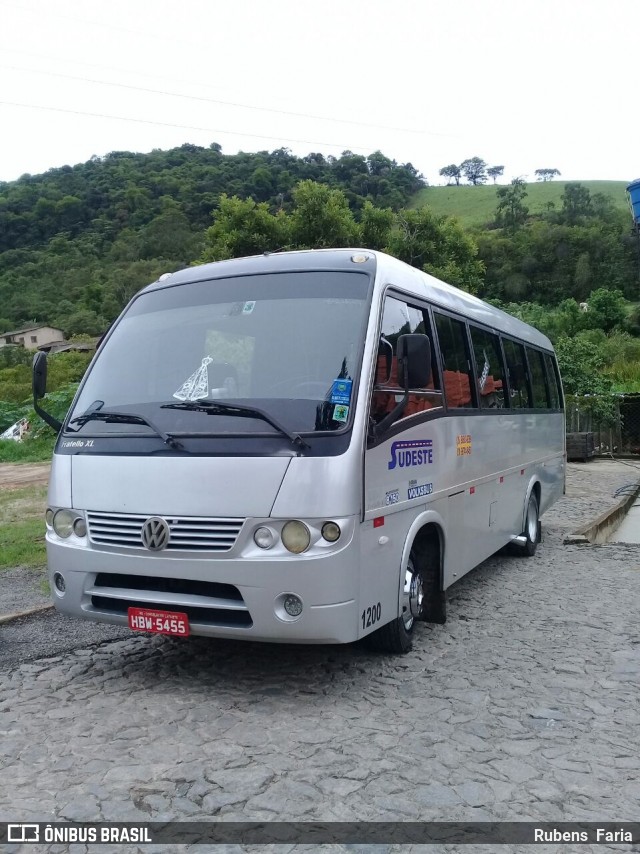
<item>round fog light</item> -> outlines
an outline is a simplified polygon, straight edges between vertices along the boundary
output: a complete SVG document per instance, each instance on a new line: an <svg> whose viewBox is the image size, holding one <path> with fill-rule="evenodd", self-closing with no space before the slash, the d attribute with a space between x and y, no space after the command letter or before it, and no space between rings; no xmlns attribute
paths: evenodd
<svg viewBox="0 0 640 854"><path fill-rule="evenodd" d="M339 538L341 534L341 530L339 526L334 522L325 522L322 527L321 532L324 539L329 542L336 542Z"/></svg>
<svg viewBox="0 0 640 854"><path fill-rule="evenodd" d="M259 527L254 534L254 541L256 545L262 549L268 549L272 547L274 543L274 534L268 527Z"/></svg>
<svg viewBox="0 0 640 854"><path fill-rule="evenodd" d="M300 598L294 594L288 594L285 598L283 603L284 609L289 616L296 617L302 613L303 608L303 604Z"/></svg>
<svg viewBox="0 0 640 854"><path fill-rule="evenodd" d="M63 576L59 572L55 572L53 578L55 587L59 592L64 593L66 589L66 584Z"/></svg>

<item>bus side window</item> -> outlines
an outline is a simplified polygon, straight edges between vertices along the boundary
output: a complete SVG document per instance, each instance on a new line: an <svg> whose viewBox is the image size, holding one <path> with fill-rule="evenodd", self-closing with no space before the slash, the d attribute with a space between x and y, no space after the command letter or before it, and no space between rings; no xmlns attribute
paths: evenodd
<svg viewBox="0 0 640 854"><path fill-rule="evenodd" d="M553 357L545 353L544 358L551 408L556 409L561 409L561 398L558 381L558 375L556 371Z"/></svg>
<svg viewBox="0 0 640 854"><path fill-rule="evenodd" d="M511 408L530 408L529 395L524 347L511 340L502 338L507 367L510 402Z"/></svg>
<svg viewBox="0 0 640 854"><path fill-rule="evenodd" d="M381 336L379 343L376 364L375 384L371 402L371 417L375 423L379 423L387 414L393 410L404 394L404 389L400 387L398 376L397 353L397 340L401 334L416 333L429 335L432 346L432 371L430 379L426 386L412 391L402 418L443 405L433 342L433 336L430 329L428 313L393 297L387 297L384 308Z"/></svg>
<svg viewBox="0 0 640 854"><path fill-rule="evenodd" d="M533 407L537 409L545 409L549 407L545 377L545 372L542 353L529 347L526 347L527 356L533 396Z"/></svg>
<svg viewBox="0 0 640 854"><path fill-rule="evenodd" d="M497 335L470 325L470 334L475 358L479 398L481 408L504 408L508 403L508 399L505 405L504 380L504 371L499 340Z"/></svg>
<svg viewBox="0 0 640 854"><path fill-rule="evenodd" d="M465 325L459 321L434 311L435 321L442 361L444 393L447 409L475 407L472 394L472 383Z"/></svg>

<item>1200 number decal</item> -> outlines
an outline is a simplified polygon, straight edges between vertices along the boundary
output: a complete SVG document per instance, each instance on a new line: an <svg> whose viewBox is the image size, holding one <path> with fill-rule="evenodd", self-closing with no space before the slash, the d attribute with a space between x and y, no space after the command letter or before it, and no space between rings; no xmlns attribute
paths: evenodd
<svg viewBox="0 0 640 854"><path fill-rule="evenodd" d="M372 626L379 622L381 617L381 603L378 603L363 610L361 617L362 623L362 628L364 629Z"/></svg>

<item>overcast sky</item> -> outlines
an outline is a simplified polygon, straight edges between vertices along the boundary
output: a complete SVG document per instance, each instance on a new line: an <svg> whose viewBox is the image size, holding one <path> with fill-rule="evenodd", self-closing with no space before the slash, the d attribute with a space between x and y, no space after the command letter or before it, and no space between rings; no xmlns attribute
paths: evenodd
<svg viewBox="0 0 640 854"><path fill-rule="evenodd" d="M225 154L287 147L300 156L315 150L338 156L345 148L365 155L377 149L400 162L412 162L432 184L441 183L439 168L475 156L505 168L504 181L519 175L533 180L536 168L558 168L564 179L632 180L640 176L640 3L636 0L327 0L27 0L0 0L0 180L10 180L119 150L146 152L191 143L205 147L217 141Z"/></svg>

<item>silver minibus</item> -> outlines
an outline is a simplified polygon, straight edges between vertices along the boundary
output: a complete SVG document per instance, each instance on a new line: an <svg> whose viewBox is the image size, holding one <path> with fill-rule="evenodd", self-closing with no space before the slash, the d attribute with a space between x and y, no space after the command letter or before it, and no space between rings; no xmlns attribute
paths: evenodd
<svg viewBox="0 0 640 854"><path fill-rule="evenodd" d="M203 265L169 274L137 293L103 339L62 425L45 411L46 356L39 353L34 361L34 396L37 409L59 432L53 459L46 518L49 577L56 608L74 617L128 626L132 631L293 643L349 643L369 635L376 647L395 653L409 649L417 620L444 622L447 588L504 545L530 557L540 538L540 516L563 493L565 466L563 395L551 341L535 329L464 292L378 251L342 249L270 254Z"/></svg>

